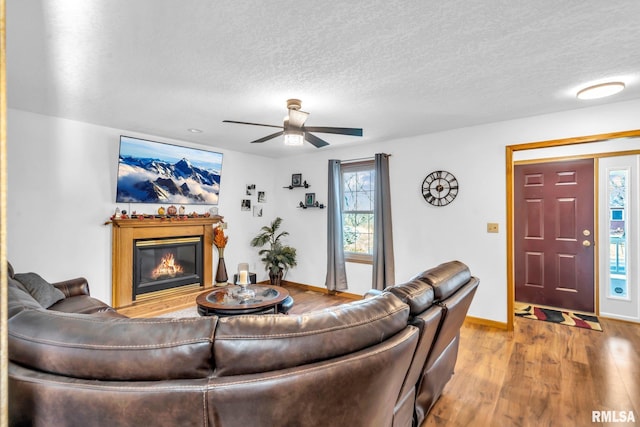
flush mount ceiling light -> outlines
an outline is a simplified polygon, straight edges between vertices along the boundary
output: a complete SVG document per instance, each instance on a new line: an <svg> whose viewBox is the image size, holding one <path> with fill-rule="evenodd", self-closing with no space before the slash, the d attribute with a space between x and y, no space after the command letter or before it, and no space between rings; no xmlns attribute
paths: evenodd
<svg viewBox="0 0 640 427"><path fill-rule="evenodd" d="M613 95L625 89L625 84L622 82L608 82L590 86L582 89L577 92L577 98L585 100L596 99L605 97Z"/></svg>

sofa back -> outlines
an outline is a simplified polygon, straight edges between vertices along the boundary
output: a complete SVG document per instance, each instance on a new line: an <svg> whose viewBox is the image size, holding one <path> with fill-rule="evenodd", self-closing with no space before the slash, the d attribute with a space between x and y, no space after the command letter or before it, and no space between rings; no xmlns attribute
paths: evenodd
<svg viewBox="0 0 640 427"><path fill-rule="evenodd" d="M414 353L418 338L418 329L405 324L404 328L384 341L374 340L375 344L341 356L292 367L260 373L212 378L207 397L207 408L212 425L231 427L260 426L286 427L293 426L310 426L391 427L393 422L393 409ZM259 356L257 363L262 363L265 358L279 359L285 358L292 353L285 347L283 352L270 350ZM318 341L336 349L341 346L340 340L345 336L338 332L334 338L318 336ZM319 349L317 345L311 344L310 353ZM311 353L309 359L316 359ZM248 357L246 362L250 363L252 359Z"/></svg>
<svg viewBox="0 0 640 427"><path fill-rule="evenodd" d="M431 350L444 313L444 308L434 304L434 291L432 287L419 279L413 279L408 282L387 288L385 291L396 296L410 306L410 324L418 328L420 332L417 347L398 401L394 410L394 425L411 425L414 415L414 408L416 393L416 386L422 377L426 360Z"/></svg>
<svg viewBox="0 0 640 427"><path fill-rule="evenodd" d="M382 342L406 328L410 309L398 299L390 295L380 295L379 297L347 303L333 308L292 316L278 316L248 315L222 318L218 320L215 337L214 350L216 376L242 375L288 368L337 357L363 349Z"/></svg>
<svg viewBox="0 0 640 427"><path fill-rule="evenodd" d="M441 394L444 387L453 374L458 352L460 330L465 319L470 305L479 284L479 280L471 275L468 267L460 261L451 261L439 265L420 274L416 278L434 289L434 304L438 305L443 309L442 316L431 350L428 355L424 366L421 380L417 382L416 401L416 410L417 424L420 425Z"/></svg>
<svg viewBox="0 0 640 427"><path fill-rule="evenodd" d="M15 286L9 286L8 335L10 360L23 366L59 375L97 380L123 380L134 381L197 378L207 377L213 372L212 359L212 344L217 318L153 319L107 318L84 314L64 313L43 309L29 294Z"/></svg>

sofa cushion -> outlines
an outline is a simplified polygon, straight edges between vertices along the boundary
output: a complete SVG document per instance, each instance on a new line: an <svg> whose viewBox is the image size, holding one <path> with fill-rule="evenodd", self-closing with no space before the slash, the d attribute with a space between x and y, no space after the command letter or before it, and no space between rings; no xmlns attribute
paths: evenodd
<svg viewBox="0 0 640 427"><path fill-rule="evenodd" d="M383 341L407 327L409 311L409 307L393 295L386 293L376 297L357 301L332 308L298 315L246 315L219 319L214 342L214 353L217 376L247 374L287 368L340 356L360 350Z"/></svg>
<svg viewBox="0 0 640 427"><path fill-rule="evenodd" d="M414 278L421 280L434 288L435 301L441 301L449 297L470 280L471 276L469 269L466 265L459 261L451 261L439 265L420 274Z"/></svg>
<svg viewBox="0 0 640 427"><path fill-rule="evenodd" d="M8 286L11 287L17 288L30 295L29 292L25 286L21 283L13 278L12 276L8 276L7 278Z"/></svg>
<svg viewBox="0 0 640 427"><path fill-rule="evenodd" d="M7 289L8 295L8 303L7 318L9 319L20 312L27 309L36 310L43 310L42 306L36 301L20 283L13 279L8 278L8 285Z"/></svg>
<svg viewBox="0 0 640 427"><path fill-rule="evenodd" d="M24 309L13 315L8 322L9 359L18 364L38 370L71 377L98 380L117 380L146 381L203 378L212 373L212 342L217 318L149 319L108 318L82 314L57 312L41 309ZM12 299L17 295L10 295L10 305Z"/></svg>
<svg viewBox="0 0 640 427"><path fill-rule="evenodd" d="M416 316L432 306L434 301L434 291L432 287L421 280L417 279L413 279L408 282L403 284L393 286L385 289L385 292L390 292L410 306L410 316Z"/></svg>
<svg viewBox="0 0 640 427"><path fill-rule="evenodd" d="M42 277L35 273L19 273L14 275L15 280L19 281L25 287L35 300L39 302L42 307L47 308L59 301L65 298L64 293L43 279Z"/></svg>

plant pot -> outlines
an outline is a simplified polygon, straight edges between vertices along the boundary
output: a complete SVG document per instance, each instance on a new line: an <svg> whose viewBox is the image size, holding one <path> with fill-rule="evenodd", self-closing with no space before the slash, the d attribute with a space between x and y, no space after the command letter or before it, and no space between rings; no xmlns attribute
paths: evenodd
<svg viewBox="0 0 640 427"><path fill-rule="evenodd" d="M281 282L283 274L283 273L282 269L276 273L269 272L270 284L273 286L281 286Z"/></svg>

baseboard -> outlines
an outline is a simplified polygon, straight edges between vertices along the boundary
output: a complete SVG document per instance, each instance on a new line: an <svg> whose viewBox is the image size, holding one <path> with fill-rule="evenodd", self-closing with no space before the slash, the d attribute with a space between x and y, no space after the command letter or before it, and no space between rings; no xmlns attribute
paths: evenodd
<svg viewBox="0 0 640 427"><path fill-rule="evenodd" d="M609 321L619 322L631 325L638 326L639 324L637 321L633 320L626 319L613 317L609 317L606 315L602 315L602 314L597 316L600 320L605 319L608 321L611 320Z"/></svg>
<svg viewBox="0 0 640 427"><path fill-rule="evenodd" d="M492 320L470 316L465 317L465 323L491 327L504 330L508 330L506 322L500 322Z"/></svg>

